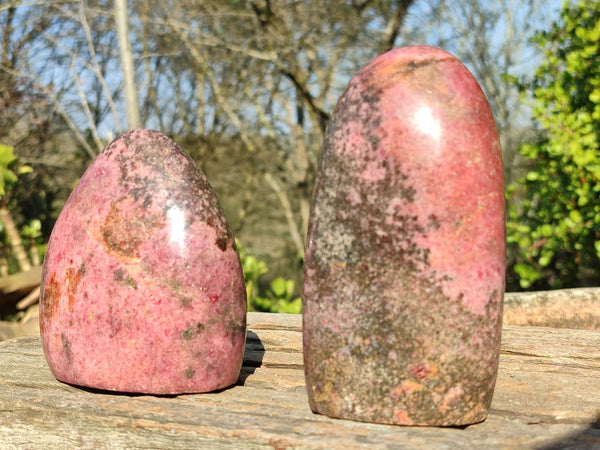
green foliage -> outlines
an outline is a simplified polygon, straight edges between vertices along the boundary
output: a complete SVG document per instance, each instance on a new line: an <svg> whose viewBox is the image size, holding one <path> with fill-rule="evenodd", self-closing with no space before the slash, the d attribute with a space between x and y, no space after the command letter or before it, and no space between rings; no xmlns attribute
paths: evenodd
<svg viewBox="0 0 600 450"><path fill-rule="evenodd" d="M285 279L280 276L271 281L270 286L262 296L258 296L253 299L253 305L255 310L259 311L285 313L292 313L296 314L301 312L301 298L292 296L294 295L295 284L293 280Z"/></svg>
<svg viewBox="0 0 600 450"><path fill-rule="evenodd" d="M1 144L0 145L0 197L5 197L7 193L16 183L19 175L32 172L32 168L25 165L18 165L18 158L13 151L13 147Z"/></svg>
<svg viewBox="0 0 600 450"><path fill-rule="evenodd" d="M241 260L245 283L248 302L248 309L251 311L256 311L280 313L292 313L296 314L301 312L301 299L298 297L294 297L295 287L294 281L280 277L274 278L266 289L262 290L258 282L259 279L268 272L268 268L265 262L259 260L255 257L251 255L247 255L239 243L236 241Z"/></svg>
<svg viewBox="0 0 600 450"><path fill-rule="evenodd" d="M28 240L35 241L39 241L42 237L42 225L40 219L31 219L29 223L23 226L21 230L21 235Z"/></svg>
<svg viewBox="0 0 600 450"><path fill-rule="evenodd" d="M250 306L252 301L256 296L255 294L258 289L258 280L260 277L268 272L268 268L264 262L251 255L247 255L237 240L236 242L239 253L245 280L247 298Z"/></svg>
<svg viewBox="0 0 600 450"><path fill-rule="evenodd" d="M517 252L517 261L513 268L519 277L521 288L556 288L577 286L582 269L595 268L595 282L600 281L600 200L600 60L600 2L583 2L573 5L567 2L563 8L560 19L550 30L538 33L534 39L544 52L545 60L536 71L532 82L519 85L524 92L532 92L534 97L533 116L544 136L538 142L522 146L520 152L531 164L529 172L520 180L508 188L509 205L507 231L508 242Z"/></svg>
<svg viewBox="0 0 600 450"><path fill-rule="evenodd" d="M42 222L38 219L31 219L29 222L22 226L20 233L21 236L27 243L30 253L36 252L35 260L32 255L32 264L39 264L46 252L47 244L44 240L42 229Z"/></svg>

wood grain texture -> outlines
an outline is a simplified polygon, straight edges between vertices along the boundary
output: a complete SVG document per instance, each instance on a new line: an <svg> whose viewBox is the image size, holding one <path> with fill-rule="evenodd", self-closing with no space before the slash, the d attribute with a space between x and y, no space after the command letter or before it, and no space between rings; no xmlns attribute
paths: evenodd
<svg viewBox="0 0 600 450"><path fill-rule="evenodd" d="M556 328L566 328L600 330L600 288L578 288L576 289L568 289L548 291L505 293L504 300L504 323L515 325L521 325L544 326Z"/></svg>
<svg viewBox="0 0 600 450"><path fill-rule="evenodd" d="M0 343L0 448L345 448L565 448L600 448L600 331L504 326L499 376L490 415L485 422L464 428L427 428L378 425L334 419L312 413L308 406L303 370L301 315L250 313L244 366L237 385L219 392L208 394L172 396L127 395L81 388L57 382L48 369L38 336L8 340Z"/></svg>

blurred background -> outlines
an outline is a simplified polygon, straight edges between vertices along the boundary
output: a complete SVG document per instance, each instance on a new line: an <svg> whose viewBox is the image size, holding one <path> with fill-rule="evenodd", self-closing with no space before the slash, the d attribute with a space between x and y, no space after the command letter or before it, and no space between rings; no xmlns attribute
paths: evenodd
<svg viewBox="0 0 600 450"><path fill-rule="evenodd" d="M507 291L536 290L600 285L600 149L600 1L578 3L540 0L360 0L153 1L0 0L0 292L0 318L10 317L36 301L35 287L48 238L61 208L81 174L108 142L126 130L135 127L154 128L175 139L198 163L217 192L240 246L252 310L298 312L304 241L318 156L329 116L349 79L373 57L396 46L426 44L441 46L461 59L477 78L492 106L503 146L507 195Z"/></svg>

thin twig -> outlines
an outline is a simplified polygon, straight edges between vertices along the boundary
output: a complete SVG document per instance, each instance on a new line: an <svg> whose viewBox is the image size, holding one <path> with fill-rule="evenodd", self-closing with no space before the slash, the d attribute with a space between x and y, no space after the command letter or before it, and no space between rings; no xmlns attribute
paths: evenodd
<svg viewBox="0 0 600 450"><path fill-rule="evenodd" d="M97 56L93 41L90 27L85 14L83 3L80 3L80 21L85 33L87 43L90 54L90 58L92 62L92 69L96 76L106 97L107 102L114 118L118 134L122 133L122 125L112 95L109 90L97 60Z"/></svg>
<svg viewBox="0 0 600 450"><path fill-rule="evenodd" d="M97 128L94 122L93 118L86 95L82 88L81 80L78 75L75 66L75 62L76 61L72 60L71 67L71 71L73 75L75 83L74 83L78 92L83 110L86 118L88 122L92 135L98 151L102 151L103 147L104 147L99 137L97 132Z"/></svg>
<svg viewBox="0 0 600 450"><path fill-rule="evenodd" d="M301 237L293 215L292 208L286 193L281 188L277 182L268 171L264 176L264 178L276 194L282 206L288 225L289 231L296 248L298 256L302 259L304 258L304 244Z"/></svg>
<svg viewBox="0 0 600 450"><path fill-rule="evenodd" d="M36 81L37 85L52 102L58 113L63 119L77 140L89 156L93 159L96 157L96 153L89 144L58 99L51 89L43 82L39 76L33 73L26 73L14 70L5 66L0 66L0 69L15 76L20 76L32 79Z"/></svg>

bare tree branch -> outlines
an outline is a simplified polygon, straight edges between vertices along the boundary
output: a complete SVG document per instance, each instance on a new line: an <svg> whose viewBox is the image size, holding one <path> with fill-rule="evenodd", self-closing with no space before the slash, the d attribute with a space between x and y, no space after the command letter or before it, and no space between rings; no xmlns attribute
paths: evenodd
<svg viewBox="0 0 600 450"><path fill-rule="evenodd" d="M122 133L122 127L119 115L116 108L113 97L108 87L105 79L98 63L95 46L93 41L90 27L84 9L83 3L80 2L79 19L84 31L88 49L90 53L91 69L96 76L101 86L107 102L109 106L117 128L117 133Z"/></svg>
<svg viewBox="0 0 600 450"><path fill-rule="evenodd" d="M280 202L288 225L288 230L295 245L298 256L300 259L304 259L304 244L296 223L294 219L294 215L287 195L278 183L269 172L263 174L266 181L276 194Z"/></svg>
<svg viewBox="0 0 600 450"><path fill-rule="evenodd" d="M18 76L26 78L30 78L36 81L37 85L52 102L58 113L63 119L72 133L89 156L92 159L96 157L96 153L86 140L61 103L54 93L52 87L44 84L40 77L32 73L25 73L8 68L0 65L0 69L15 76Z"/></svg>
<svg viewBox="0 0 600 450"><path fill-rule="evenodd" d="M83 92L81 79L79 77L76 70L74 61L72 61L71 66L71 71L73 75L75 85L79 95L82 107L95 143L99 153L102 150L104 146L98 135L97 128L92 116L92 114L85 93Z"/></svg>
<svg viewBox="0 0 600 450"><path fill-rule="evenodd" d="M255 151L255 147L239 118L229 105L222 92L219 84L209 66L206 60L196 46L194 46L186 36L182 36L184 44L194 59L199 68L206 77L210 84L219 105L226 114L231 122L240 134L241 138L248 150L252 152Z"/></svg>
<svg viewBox="0 0 600 450"><path fill-rule="evenodd" d="M400 29L409 8L414 0L399 0L397 4L396 8L388 21L385 30L383 34L382 43L380 50L381 53L391 50L395 45L396 40L399 34Z"/></svg>

